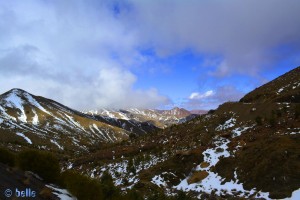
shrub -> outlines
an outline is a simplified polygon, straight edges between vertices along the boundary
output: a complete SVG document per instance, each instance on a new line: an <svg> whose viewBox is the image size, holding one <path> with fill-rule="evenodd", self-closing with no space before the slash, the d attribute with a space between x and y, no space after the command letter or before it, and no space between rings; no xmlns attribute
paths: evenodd
<svg viewBox="0 0 300 200"><path fill-rule="evenodd" d="M136 139L138 136L134 133L130 133L129 136L130 139Z"/></svg>
<svg viewBox="0 0 300 200"><path fill-rule="evenodd" d="M130 157L128 161L127 170L131 173L136 174L136 170L133 159L131 158Z"/></svg>
<svg viewBox="0 0 300 200"><path fill-rule="evenodd" d="M146 199L151 200L163 200L170 199L162 192L156 192L152 194Z"/></svg>
<svg viewBox="0 0 300 200"><path fill-rule="evenodd" d="M298 119L300 115L300 105L297 105L295 108L295 119Z"/></svg>
<svg viewBox="0 0 300 200"><path fill-rule="evenodd" d="M125 194L122 198L122 200L143 200L143 198L141 194L134 189L132 189L128 191L127 194Z"/></svg>
<svg viewBox="0 0 300 200"><path fill-rule="evenodd" d="M27 150L19 153L18 158L18 166L23 170L31 171L35 173L36 173L47 182L56 183L58 182L60 173L60 169L59 162L56 157L49 153L32 150Z"/></svg>
<svg viewBox="0 0 300 200"><path fill-rule="evenodd" d="M276 120L273 116L269 119L269 123L271 127L274 127L276 124Z"/></svg>
<svg viewBox="0 0 300 200"><path fill-rule="evenodd" d="M258 115L255 119L255 120L258 126L259 124L259 126L262 125L262 118L259 116Z"/></svg>
<svg viewBox="0 0 300 200"><path fill-rule="evenodd" d="M208 114L214 114L216 110L215 110L212 109L208 111Z"/></svg>
<svg viewBox="0 0 300 200"><path fill-rule="evenodd" d="M180 190L180 192L179 190L177 196L175 196L175 199L178 200L189 200L193 199L190 197L184 192Z"/></svg>
<svg viewBox="0 0 300 200"><path fill-rule="evenodd" d="M63 171L62 176L63 184L72 194L78 198L78 200L99 200L104 199L100 182L96 180L93 180L74 171L68 170L64 172Z"/></svg>
<svg viewBox="0 0 300 200"><path fill-rule="evenodd" d="M4 164L6 164L12 167L15 165L15 154L14 154L11 152L5 149L0 148L0 162Z"/></svg>
<svg viewBox="0 0 300 200"><path fill-rule="evenodd" d="M102 188L103 198L108 200L115 199L119 199L120 195L120 193L118 189L114 186L113 180L110 174L106 172L104 172L101 178L101 186Z"/></svg>
<svg viewBox="0 0 300 200"><path fill-rule="evenodd" d="M122 199L121 196L120 192L115 186L113 182L113 180L110 174L106 172L103 174L100 181L87 177L76 172L71 170L66 171L62 173L62 178L63 186L67 188L70 192L80 200L115 200Z"/></svg>
<svg viewBox="0 0 300 200"><path fill-rule="evenodd" d="M281 110L276 110L276 115L278 118L282 117L282 113Z"/></svg>

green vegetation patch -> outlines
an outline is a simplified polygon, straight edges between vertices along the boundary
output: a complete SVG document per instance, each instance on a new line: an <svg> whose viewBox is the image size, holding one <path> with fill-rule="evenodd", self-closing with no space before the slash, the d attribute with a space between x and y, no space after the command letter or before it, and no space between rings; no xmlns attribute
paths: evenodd
<svg viewBox="0 0 300 200"><path fill-rule="evenodd" d="M0 162L8 165L12 167L15 165L15 154L5 149L1 148L0 149Z"/></svg>
<svg viewBox="0 0 300 200"><path fill-rule="evenodd" d="M36 173L43 178L46 182L57 183L59 178L60 172L60 168L58 159L50 153L33 150L26 150L21 152L20 152L17 157L17 161L18 165L22 170L29 171Z"/></svg>

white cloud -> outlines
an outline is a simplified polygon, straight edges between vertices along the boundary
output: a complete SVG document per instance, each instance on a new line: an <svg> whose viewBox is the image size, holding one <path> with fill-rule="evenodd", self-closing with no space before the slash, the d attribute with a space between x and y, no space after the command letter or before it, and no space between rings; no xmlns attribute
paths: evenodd
<svg viewBox="0 0 300 200"><path fill-rule="evenodd" d="M217 87L215 91L210 90L202 94L197 92L192 93L189 97L181 106L183 106L190 109L199 109L203 110L214 109L218 107L221 104L225 102L232 101L238 101L244 94L240 91L235 88L235 87L226 85L228 86L223 86Z"/></svg>
<svg viewBox="0 0 300 200"><path fill-rule="evenodd" d="M155 107L169 102L168 98L160 94L157 90L152 88L141 90L134 88L137 78L131 71L131 66L137 65L145 61L142 55L136 50L139 45L139 37L117 18L109 8L109 3L104 1L100 2L70 1L31 1L25 2L1 1L0 6L0 44L0 90L4 92L12 88L22 88L37 95L41 95L56 100L73 108L84 109L102 107L113 107L117 108L132 107Z"/></svg>
<svg viewBox="0 0 300 200"><path fill-rule="evenodd" d="M190 96L189 99L203 99L211 96L215 94L214 93L212 90L210 90L206 92L202 94L201 94L197 92L193 92Z"/></svg>

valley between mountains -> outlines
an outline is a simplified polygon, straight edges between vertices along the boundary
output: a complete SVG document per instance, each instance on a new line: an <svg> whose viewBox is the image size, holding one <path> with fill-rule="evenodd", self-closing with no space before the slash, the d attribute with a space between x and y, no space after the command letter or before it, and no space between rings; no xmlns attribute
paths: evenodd
<svg viewBox="0 0 300 200"><path fill-rule="evenodd" d="M102 181L103 177L110 176L112 185L108 188L115 188L109 193L118 195L105 196L92 198L79 197L68 184L64 184L48 185L49 195L45 195L38 191L39 199L76 199L156 199L300 199L300 67L293 70L262 86L245 95L239 102L228 102L221 105L215 110L191 112L180 108L168 110L138 109L133 108L124 110L102 109L87 111L77 111L52 100L31 94L21 89L13 89L0 96L0 144L1 148L13 154L20 154L24 151L49 152L58 159L61 172L67 172L79 174L91 181ZM52 184L42 178L36 186L34 181L26 184L38 189L42 187L43 183ZM33 171L23 169L10 175L12 179L25 176L23 171ZM1 164L1 170L6 170L6 166ZM59 188L66 188L64 195ZM1 153L0 161L5 160Z"/></svg>

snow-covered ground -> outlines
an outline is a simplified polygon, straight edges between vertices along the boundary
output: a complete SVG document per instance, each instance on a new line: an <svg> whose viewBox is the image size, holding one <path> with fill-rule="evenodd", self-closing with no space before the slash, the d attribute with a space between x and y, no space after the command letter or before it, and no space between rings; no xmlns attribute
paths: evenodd
<svg viewBox="0 0 300 200"><path fill-rule="evenodd" d="M197 183L188 184L189 175L176 186L173 187L178 190L189 191L193 191L209 193L210 194L213 190L217 195L226 194L224 193L244 197L249 197L254 194L256 198L260 197L261 198L269 199L269 193L262 192L258 191L254 188L251 190L245 190L242 183L239 183L238 177L236 171L234 173L234 180L227 182L223 183L224 179L216 173L212 171L212 167L216 165L221 157L227 157L231 156L230 152L227 149L230 142L228 139L220 138L215 138L215 147L210 148L203 152L204 161L208 165L202 168L200 164L196 167L195 171L206 171L209 175L201 181Z"/></svg>
<svg viewBox="0 0 300 200"><path fill-rule="evenodd" d="M255 126L253 125L254 126L244 127L240 127L236 128L233 130L232 131L232 136L233 138L236 137L240 136L241 134L249 129L253 128Z"/></svg>
<svg viewBox="0 0 300 200"><path fill-rule="evenodd" d="M151 182L159 186L159 187L163 187L161 186L166 187L167 185L165 181L164 181L163 177L159 176L161 175L157 175L153 177Z"/></svg>
<svg viewBox="0 0 300 200"><path fill-rule="evenodd" d="M137 165L133 160L133 164L135 169L135 174L129 171L128 160L125 159L118 162L107 164L109 165L104 165L99 168L94 168L91 170L89 170L88 174L90 174L90 177L93 178L101 177L104 171L108 171L111 175L113 179L116 186L121 186L122 188L124 190L132 188L139 180L138 177L139 172L143 170L147 169L157 164L166 160L168 156L167 154L163 154L162 157L160 157L153 155L149 155L149 160L140 161ZM130 185L126 187L122 187L123 183L124 184L123 180L127 180L129 184Z"/></svg>
<svg viewBox="0 0 300 200"><path fill-rule="evenodd" d="M235 126L236 120L236 119L232 117L233 118L231 118L228 120L223 124L218 126L215 130L218 131L225 130L234 126Z"/></svg>
<svg viewBox="0 0 300 200"><path fill-rule="evenodd" d="M16 134L21 137L22 137L30 144L32 144L32 141L22 133L17 132Z"/></svg>

